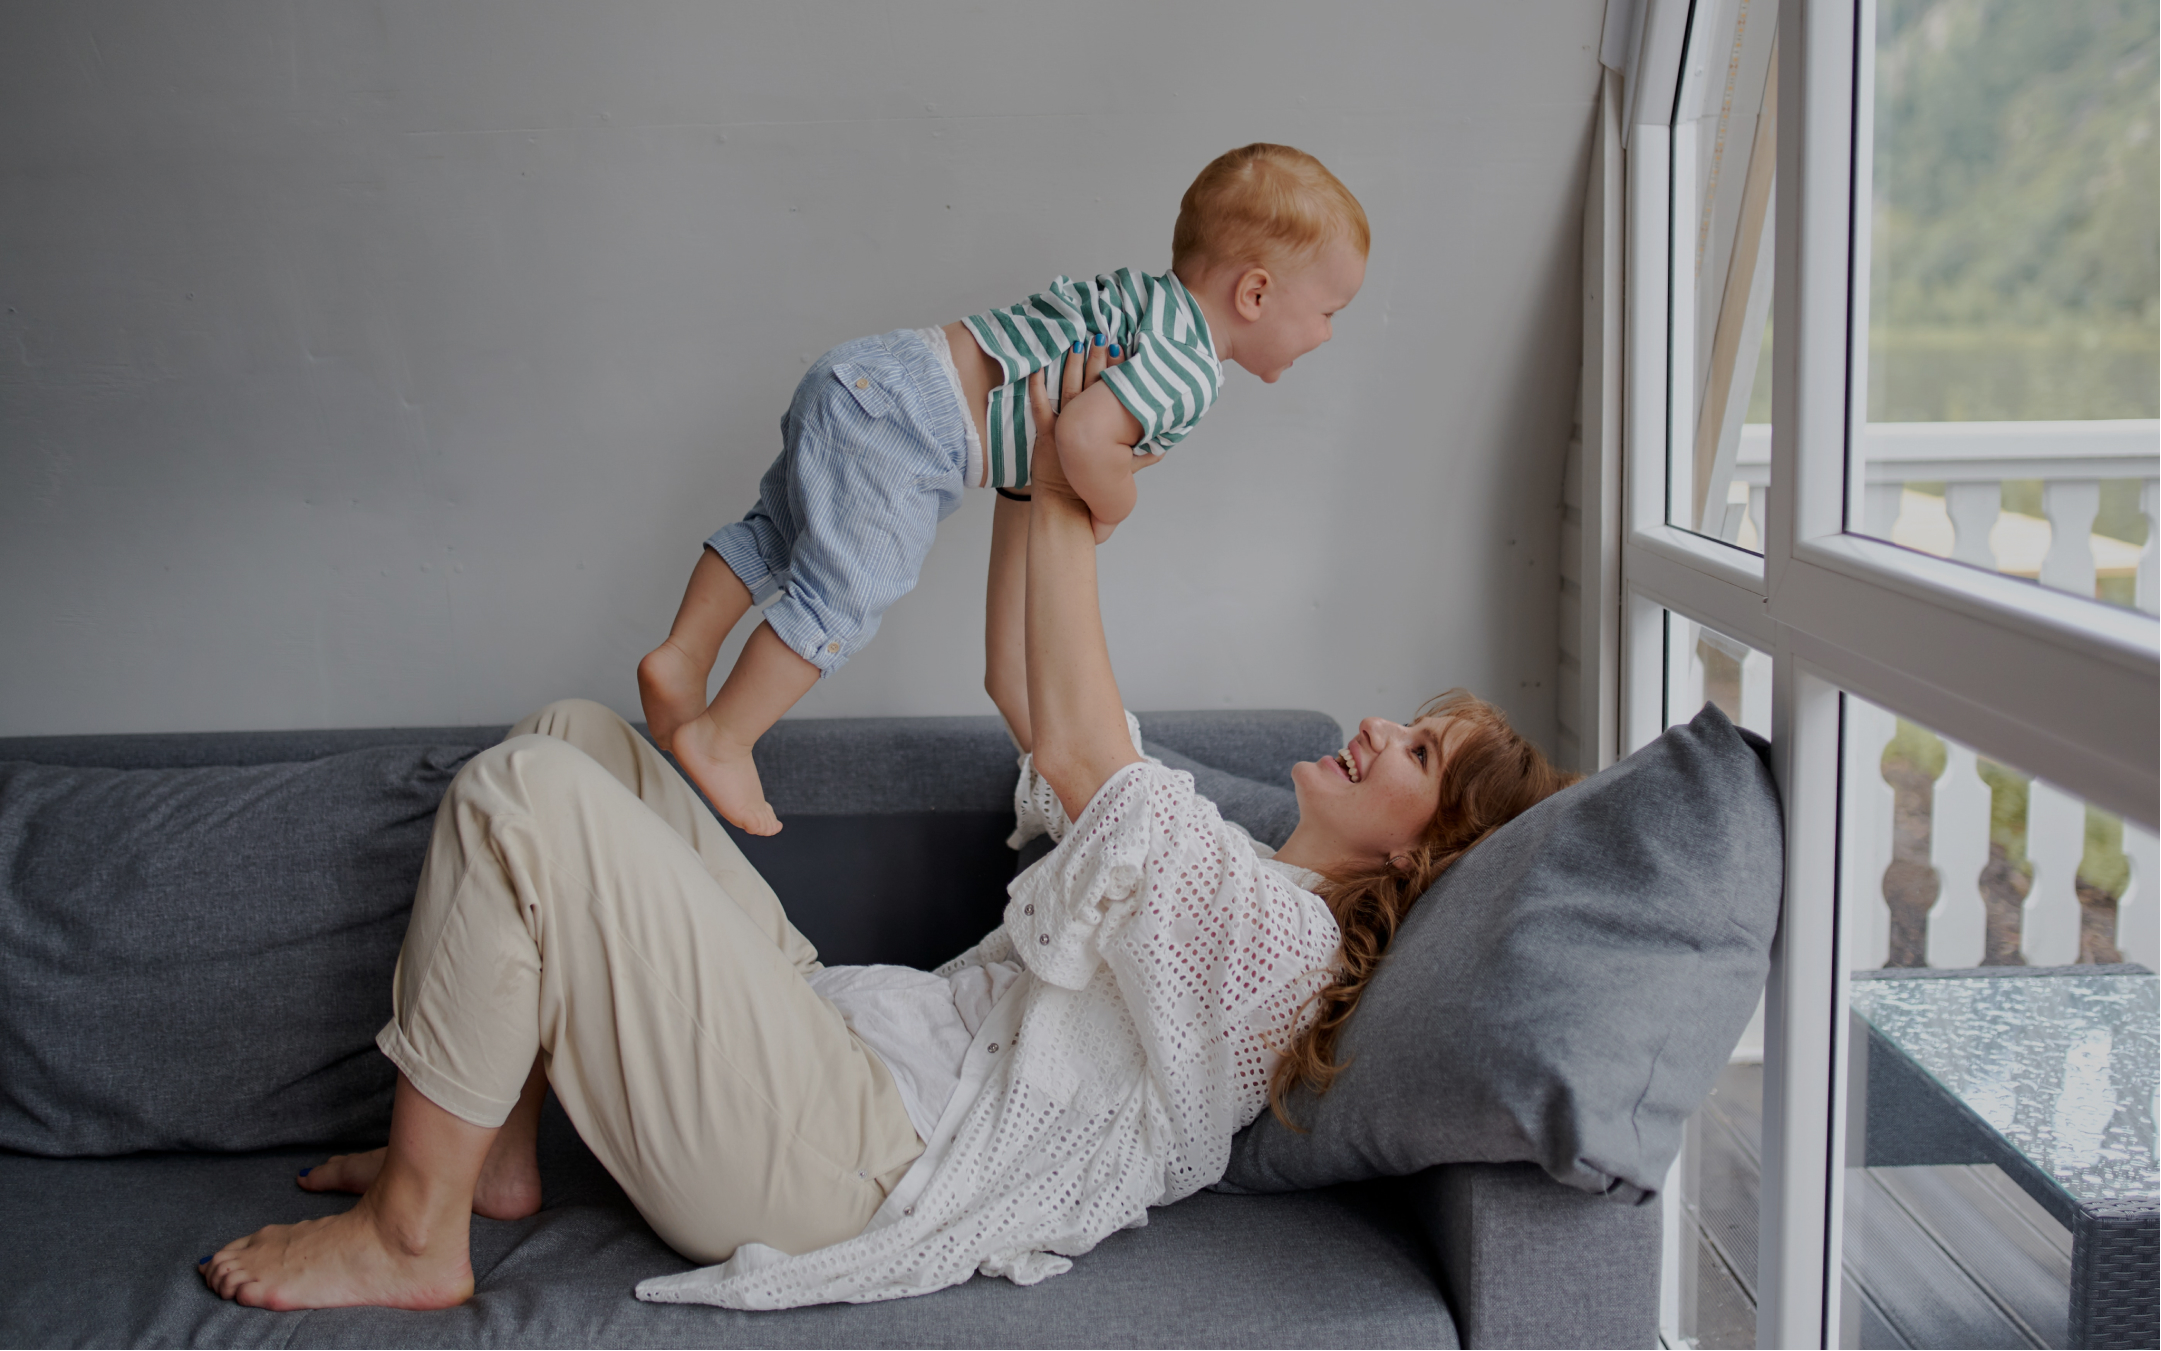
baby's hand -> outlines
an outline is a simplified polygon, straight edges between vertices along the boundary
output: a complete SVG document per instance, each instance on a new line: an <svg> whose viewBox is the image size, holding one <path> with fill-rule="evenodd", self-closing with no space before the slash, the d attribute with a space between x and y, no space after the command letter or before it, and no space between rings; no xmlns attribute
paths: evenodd
<svg viewBox="0 0 2161 1351"><path fill-rule="evenodd" d="M1117 527L1118 522L1108 522L1092 515L1091 520L1096 543L1100 545L1108 540ZM1131 470L1136 473L1156 463L1162 458L1161 453L1139 456L1134 456Z"/></svg>

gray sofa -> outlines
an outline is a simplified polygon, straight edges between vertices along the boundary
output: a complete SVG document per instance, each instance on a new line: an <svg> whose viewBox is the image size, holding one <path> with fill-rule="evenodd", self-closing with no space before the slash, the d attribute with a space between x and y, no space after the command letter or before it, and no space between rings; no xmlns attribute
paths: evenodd
<svg viewBox="0 0 2161 1351"><path fill-rule="evenodd" d="M434 799L463 758L500 736L501 727L0 739L0 977L0 1221L10 1238L10 1278L0 1290L0 1344L1035 1346L1044 1345L1648 1346L1655 1343L1660 1227L1656 1205L1626 1205L1558 1184L1534 1164L1453 1164L1398 1177L1276 1195L1201 1193L1107 1239L1068 1273L1028 1289L984 1277L919 1299L763 1313L637 1303L634 1281L690 1265L659 1243L550 1102L542 1136L545 1207L523 1222L474 1221L475 1298L459 1309L421 1314L364 1308L280 1314L227 1305L205 1292L192 1267L197 1256L263 1224L333 1213L350 1201L299 1192L291 1177L337 1144L380 1142L391 1072L368 1040L387 1012L389 973ZM744 845L828 963L936 964L995 924L1016 856L1006 848L1014 756L994 719L786 721L760 745L761 772L787 829ZM1284 832L1288 765L1342 744L1333 721L1307 712L1142 714L1147 743L1264 839Z"/></svg>

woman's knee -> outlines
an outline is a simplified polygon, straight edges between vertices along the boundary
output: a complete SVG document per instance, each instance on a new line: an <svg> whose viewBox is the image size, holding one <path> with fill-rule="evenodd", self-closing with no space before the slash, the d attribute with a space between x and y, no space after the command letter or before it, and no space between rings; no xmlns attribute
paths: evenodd
<svg viewBox="0 0 2161 1351"><path fill-rule="evenodd" d="M551 702L515 724L507 735L505 740L535 734L574 743L582 736L628 728L628 724L612 710L592 699L569 698Z"/></svg>
<svg viewBox="0 0 2161 1351"><path fill-rule="evenodd" d="M446 794L448 802L459 808L478 808L490 815L510 810L530 815L567 790L574 793L585 781L614 783L614 779L590 756L568 742L543 732L516 733L475 755L459 770Z"/></svg>

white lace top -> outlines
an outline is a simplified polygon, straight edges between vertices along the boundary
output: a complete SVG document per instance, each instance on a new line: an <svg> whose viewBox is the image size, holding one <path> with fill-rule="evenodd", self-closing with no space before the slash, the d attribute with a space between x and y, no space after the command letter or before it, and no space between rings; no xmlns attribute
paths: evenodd
<svg viewBox="0 0 2161 1351"><path fill-rule="evenodd" d="M1146 1207L1174 1202L1222 1177L1232 1136L1265 1109L1270 1072L1337 954L1341 936L1309 873L1276 862L1194 790L1192 776L1145 760L1114 774L1071 827L1026 757L1015 797L1024 832L1039 821L1062 843L1011 885L1003 925L938 973L1010 961L1026 968L1003 992L967 1047L961 1077L920 1157L858 1237L796 1256L752 1242L720 1265L640 1282L639 1299L755 1309L900 1298L959 1283L978 1271L1028 1285L1059 1273L1115 1230L1146 1224Z"/></svg>

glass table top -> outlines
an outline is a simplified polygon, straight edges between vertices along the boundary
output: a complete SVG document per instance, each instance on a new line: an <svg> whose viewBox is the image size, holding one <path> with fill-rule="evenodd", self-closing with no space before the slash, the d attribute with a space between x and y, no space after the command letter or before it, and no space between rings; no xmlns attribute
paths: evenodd
<svg viewBox="0 0 2161 1351"><path fill-rule="evenodd" d="M2156 1160L2157 1058L2161 1058L2161 978L2141 971L2022 972L2020 968L1976 968L1966 972L1858 973L1850 988L1852 1008L2078 1201L2154 1198L2161 1187Z"/></svg>

